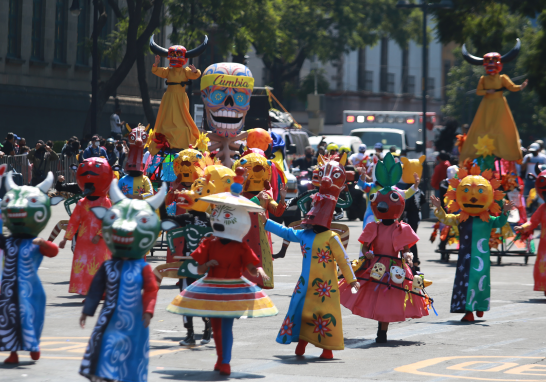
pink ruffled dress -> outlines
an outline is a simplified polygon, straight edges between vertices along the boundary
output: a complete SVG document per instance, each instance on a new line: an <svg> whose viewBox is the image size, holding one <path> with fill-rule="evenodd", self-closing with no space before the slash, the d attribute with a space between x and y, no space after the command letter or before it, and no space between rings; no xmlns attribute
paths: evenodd
<svg viewBox="0 0 546 382"><path fill-rule="evenodd" d="M357 315L382 322L399 322L409 318L418 318L428 315L428 311L425 306L424 298L391 286L394 285L412 291L412 273L409 267L405 266L406 277L402 284L396 284L391 280L388 272L393 265L403 267L399 252L406 246L411 247L420 239L408 224L397 221L387 226L378 221L367 224L359 239L360 243L367 243L375 255L368 268L360 270L356 274L361 286L357 294L352 294L350 285L341 280L339 287L341 304ZM379 284L370 277L373 266L377 263L384 264L386 270Z"/></svg>

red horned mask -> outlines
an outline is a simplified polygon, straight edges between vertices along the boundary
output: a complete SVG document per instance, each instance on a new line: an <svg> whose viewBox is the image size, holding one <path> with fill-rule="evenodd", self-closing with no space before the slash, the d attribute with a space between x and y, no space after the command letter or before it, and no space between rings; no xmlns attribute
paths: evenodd
<svg viewBox="0 0 546 382"><path fill-rule="evenodd" d="M520 38L516 39L516 44L514 48L504 55L501 56L498 52L491 52L486 54L481 58L472 55L468 53L467 49L465 44L463 44L462 51L463 58L468 62L473 65L483 65L488 75L495 75L501 72L503 68L503 64L511 61L515 59L520 51L521 45Z"/></svg>
<svg viewBox="0 0 546 382"><path fill-rule="evenodd" d="M105 196L107 193L114 176L113 171L106 159L102 158L94 157L86 159L78 166L77 173L77 181L78 185L83 192L85 196Z"/></svg>
<svg viewBox="0 0 546 382"><path fill-rule="evenodd" d="M170 65L170 67L174 67L179 68L185 65L187 61L186 54L187 51L186 48L180 45L173 45L175 46L171 46L168 50L168 57Z"/></svg>

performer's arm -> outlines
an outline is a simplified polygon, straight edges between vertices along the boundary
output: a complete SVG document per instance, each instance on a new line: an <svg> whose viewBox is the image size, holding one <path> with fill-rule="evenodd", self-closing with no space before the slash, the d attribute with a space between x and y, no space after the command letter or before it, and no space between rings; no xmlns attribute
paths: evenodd
<svg viewBox="0 0 546 382"><path fill-rule="evenodd" d="M156 302L157 298L157 294L159 289L154 275L150 265L147 265L142 269L143 283L142 303L143 309L143 313L148 313L153 316Z"/></svg>
<svg viewBox="0 0 546 382"><path fill-rule="evenodd" d="M74 236L78 230L80 225L81 219L81 211L82 213L81 201L77 203L71 216L67 227L66 229L66 233L64 237L64 241L71 240ZM60 247L63 248L63 246Z"/></svg>
<svg viewBox="0 0 546 382"><path fill-rule="evenodd" d="M145 191L142 195L141 195L143 199L149 198L149 197L153 196L153 187L150 180L147 176L143 176L142 181L143 184L142 185Z"/></svg>
<svg viewBox="0 0 546 382"><path fill-rule="evenodd" d="M478 96L485 96L487 93L487 91L484 86L484 77L482 76L479 81L477 88L476 93Z"/></svg>
<svg viewBox="0 0 546 382"><path fill-rule="evenodd" d="M186 67L185 70L185 72L187 79L192 80L198 79L201 75L201 73L199 69L196 69L196 70L195 74L191 69L190 67Z"/></svg>
<svg viewBox="0 0 546 382"><path fill-rule="evenodd" d="M91 284L85 299L84 306L82 312L83 315L90 316L94 316L96 310L98 306L105 291L106 287L107 278L106 271L104 262L94 276Z"/></svg>
<svg viewBox="0 0 546 382"><path fill-rule="evenodd" d="M435 206L436 208L434 212L435 216L439 219L438 220L444 224L452 226L458 226L459 222L459 215L451 214L447 214L441 206L437 207Z"/></svg>
<svg viewBox="0 0 546 382"><path fill-rule="evenodd" d="M508 202L507 200L503 200L504 204L502 208L502 213L497 217L490 217L493 221L492 227L495 228L500 228L504 226L507 222L508 221L509 211L514 207L513 202Z"/></svg>
<svg viewBox="0 0 546 382"><path fill-rule="evenodd" d="M357 281L356 277L352 268L349 257L342 244L340 239L338 235L334 235L329 239L330 248L335 259L337 264L341 270L347 282L350 283Z"/></svg>
<svg viewBox="0 0 546 382"><path fill-rule="evenodd" d="M39 246L39 250L42 255L50 258L55 257L58 253L59 249L57 245L49 241L47 241L41 238L37 238L33 240L33 244L35 244Z"/></svg>
<svg viewBox="0 0 546 382"><path fill-rule="evenodd" d="M169 68L167 67L161 67L153 66L152 69L152 73L161 78L167 78L169 73Z"/></svg>
<svg viewBox="0 0 546 382"><path fill-rule="evenodd" d="M521 85L517 85L512 82L512 80L506 75L504 74L500 76L502 84L505 88L512 92L516 92L519 91L523 89Z"/></svg>
<svg viewBox="0 0 546 382"><path fill-rule="evenodd" d="M60 192L67 192L75 194L82 194L82 190L79 187L77 183L68 183L62 182L58 180L55 185L55 189Z"/></svg>
<svg viewBox="0 0 546 382"><path fill-rule="evenodd" d="M267 220L265 224L265 230L270 232L288 241L293 242L299 242L300 240L299 236L302 230L297 230L297 231L292 228L288 228L271 220Z"/></svg>
<svg viewBox="0 0 546 382"><path fill-rule="evenodd" d="M516 231L524 230L523 231L523 232L527 232L532 231L538 227L540 225L542 217L545 212L546 208L546 204L542 204L533 214L530 220L522 225L521 227L515 227Z"/></svg>

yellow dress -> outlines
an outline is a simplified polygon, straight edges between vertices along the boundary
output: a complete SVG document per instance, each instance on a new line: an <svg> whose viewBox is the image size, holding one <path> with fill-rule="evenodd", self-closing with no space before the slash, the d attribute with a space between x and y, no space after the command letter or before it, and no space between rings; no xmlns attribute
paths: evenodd
<svg viewBox="0 0 546 382"><path fill-rule="evenodd" d="M492 76L488 75L481 77L477 88L476 94L484 97L480 104L468 133L467 137L460 155L460 163L463 163L466 158L473 159L477 157L474 145L478 142L478 138L487 135L494 140L494 155L509 161L514 161L522 159L522 155L520 147L520 137L511 112L502 91L498 91L492 94L487 94L486 90L491 89L499 89L503 87L512 92L521 91L521 85L515 85L507 75L501 75L497 74Z"/></svg>
<svg viewBox="0 0 546 382"><path fill-rule="evenodd" d="M192 118L189 111L189 101L185 90L185 86L179 85L169 85L162 98L155 125L154 132L164 134L171 148L176 148L181 150L189 148L189 144L194 144L199 136L199 131ZM181 68L167 68L152 67L152 73L159 77L164 78L170 83L179 83L199 78L202 73L198 70L194 74L189 67ZM158 150L154 141L150 146L150 151L151 155L157 154Z"/></svg>

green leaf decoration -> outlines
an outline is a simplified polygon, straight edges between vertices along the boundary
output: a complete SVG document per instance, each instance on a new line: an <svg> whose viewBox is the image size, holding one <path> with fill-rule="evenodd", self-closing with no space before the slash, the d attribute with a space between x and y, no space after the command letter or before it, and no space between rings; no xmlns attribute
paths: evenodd
<svg viewBox="0 0 546 382"><path fill-rule="evenodd" d="M315 313L314 314L313 312L313 317L316 321L317 317Z"/></svg>
<svg viewBox="0 0 546 382"><path fill-rule="evenodd" d="M385 155L384 160L378 162L375 168L375 175L377 180L384 188L387 192L390 191L390 188L398 183L402 175L402 165L400 162L396 163L391 153L390 152Z"/></svg>
<svg viewBox="0 0 546 382"><path fill-rule="evenodd" d="M321 337L319 333L318 338L319 343L321 343Z"/></svg>
<svg viewBox="0 0 546 382"><path fill-rule="evenodd" d="M337 323L335 317L331 314L327 314L323 316L323 319L330 319L330 322L333 323L334 327L338 324Z"/></svg>
<svg viewBox="0 0 546 382"><path fill-rule="evenodd" d="M320 282L321 284L323 281L323 280L319 278L315 278L312 283L312 287L313 287L318 283Z"/></svg>
<svg viewBox="0 0 546 382"><path fill-rule="evenodd" d="M300 276L299 282L300 280L301 284L302 285L304 286L305 284L305 278L304 280L303 276Z"/></svg>
<svg viewBox="0 0 546 382"><path fill-rule="evenodd" d="M321 303L322 302L326 301L325 300L325 297L323 295Z"/></svg>
<svg viewBox="0 0 546 382"><path fill-rule="evenodd" d="M307 323L307 325L312 326L316 326L312 323Z"/></svg>
<svg viewBox="0 0 546 382"><path fill-rule="evenodd" d="M315 291L314 295L318 295L320 293L316 292Z"/></svg>
<svg viewBox="0 0 546 382"><path fill-rule="evenodd" d="M331 337L332 337L332 334L327 332L326 334L325 332L326 336Z"/></svg>
<svg viewBox="0 0 546 382"><path fill-rule="evenodd" d="M285 335L282 340L282 343L285 344L286 344L287 338L287 336Z"/></svg>

